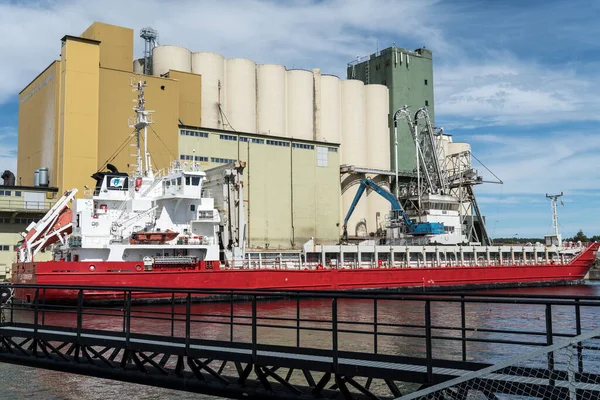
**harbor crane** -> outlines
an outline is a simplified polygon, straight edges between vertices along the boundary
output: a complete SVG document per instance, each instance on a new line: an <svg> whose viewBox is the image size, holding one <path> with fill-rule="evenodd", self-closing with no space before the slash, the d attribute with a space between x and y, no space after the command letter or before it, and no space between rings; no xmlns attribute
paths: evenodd
<svg viewBox="0 0 600 400"><path fill-rule="evenodd" d="M406 214L399 201L394 195L377 184L370 179L366 178L361 180L360 185L344 220L343 229L343 240L347 240L347 223L354 211L356 206L367 188L371 189L388 201L391 205L392 220L398 221L402 221L408 229L408 234L413 235L435 235L444 233L444 225L440 223L425 222L421 223L414 223Z"/></svg>

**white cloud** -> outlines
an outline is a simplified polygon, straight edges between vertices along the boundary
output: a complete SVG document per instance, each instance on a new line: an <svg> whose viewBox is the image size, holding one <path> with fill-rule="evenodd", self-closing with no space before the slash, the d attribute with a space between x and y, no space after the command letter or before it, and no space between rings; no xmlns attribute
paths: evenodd
<svg viewBox="0 0 600 400"><path fill-rule="evenodd" d="M544 124L576 120L599 120L600 115L591 111L600 108L600 100L596 95L600 88L597 74L584 74L571 65L548 67L517 58L507 52L478 63L471 60L462 61L456 64L443 64L436 69L436 109L438 120L448 119L458 125L501 125L506 126Z"/></svg>
<svg viewBox="0 0 600 400"><path fill-rule="evenodd" d="M472 143L474 151L478 158L483 160L487 167L505 182L501 187L486 184L479 190L483 193L526 194L544 195L544 193L561 191L577 194L590 191L598 193L600 189L600 177L596 172L599 161L600 142L590 139L598 134L593 131L547 131L539 131L536 136L494 135L473 135L462 138ZM492 176L482 168L478 168L488 180Z"/></svg>

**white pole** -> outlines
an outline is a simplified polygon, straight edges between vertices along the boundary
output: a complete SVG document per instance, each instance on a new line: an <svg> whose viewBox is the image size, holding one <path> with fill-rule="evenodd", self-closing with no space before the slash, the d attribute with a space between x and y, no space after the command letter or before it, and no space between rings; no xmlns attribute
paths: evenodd
<svg viewBox="0 0 600 400"><path fill-rule="evenodd" d="M418 203L419 215L419 219L420 221L421 209L421 193L420 172L420 168L419 147L418 130L418 126L416 123L414 128L415 132L415 144L416 150L417 184L417 189Z"/></svg>
<svg viewBox="0 0 600 400"><path fill-rule="evenodd" d="M395 195L397 199L399 196L399 178L398 157L398 143L397 124L397 120L395 115L394 118L394 138L395 148L394 146L395 154Z"/></svg>
<svg viewBox="0 0 600 400"><path fill-rule="evenodd" d="M147 176L150 169L149 160L149 156L147 144L147 127L148 126L144 125L144 162L145 164L144 175Z"/></svg>

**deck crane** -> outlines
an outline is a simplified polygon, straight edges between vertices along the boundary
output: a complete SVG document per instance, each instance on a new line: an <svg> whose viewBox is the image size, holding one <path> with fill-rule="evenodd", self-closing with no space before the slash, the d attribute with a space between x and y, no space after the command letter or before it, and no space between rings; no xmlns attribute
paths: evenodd
<svg viewBox="0 0 600 400"><path fill-rule="evenodd" d="M366 178L361 180L360 185L344 220L343 229L343 240L347 240L347 224L349 219L353 213L356 206L367 188L370 188L389 202L392 207L392 219L397 220L402 220L408 229L408 233L411 235L429 235L444 234L444 227L442 223L434 223L430 222L422 223L414 223L405 213L397 198L391 193L375 183L370 179Z"/></svg>

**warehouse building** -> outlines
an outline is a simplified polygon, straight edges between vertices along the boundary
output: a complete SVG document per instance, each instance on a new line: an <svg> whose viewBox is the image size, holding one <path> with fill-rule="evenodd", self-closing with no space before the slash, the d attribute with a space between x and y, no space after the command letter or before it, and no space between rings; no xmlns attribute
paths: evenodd
<svg viewBox="0 0 600 400"><path fill-rule="evenodd" d="M53 62L19 94L19 119L18 178L23 185L32 185L35 171L46 167L49 173L49 184L62 191L76 187L84 196L86 187L94 184L90 176L110 163L125 171L132 170L131 128L127 122L133 115L131 81L142 78L146 83L146 109L155 110L148 137L148 147L155 169L165 169L173 159L197 163L207 169L239 159L248 163L243 173L248 224L247 240L250 247L276 249L297 248L313 237L320 243L335 243L339 240L343 218L354 196L357 180L354 174L350 180L339 172L342 165L350 165L370 171L367 175L389 187L389 96L387 87L380 84L365 84L358 80L345 80L313 70L289 70L280 65L255 63L246 59L226 59L217 53L192 51L178 46L151 46L145 58L133 60L134 33L131 29L96 22L79 36L64 36L61 41L61 57ZM351 235L365 236L383 226L390 205L375 194L369 194L359 204L347 227Z"/></svg>

